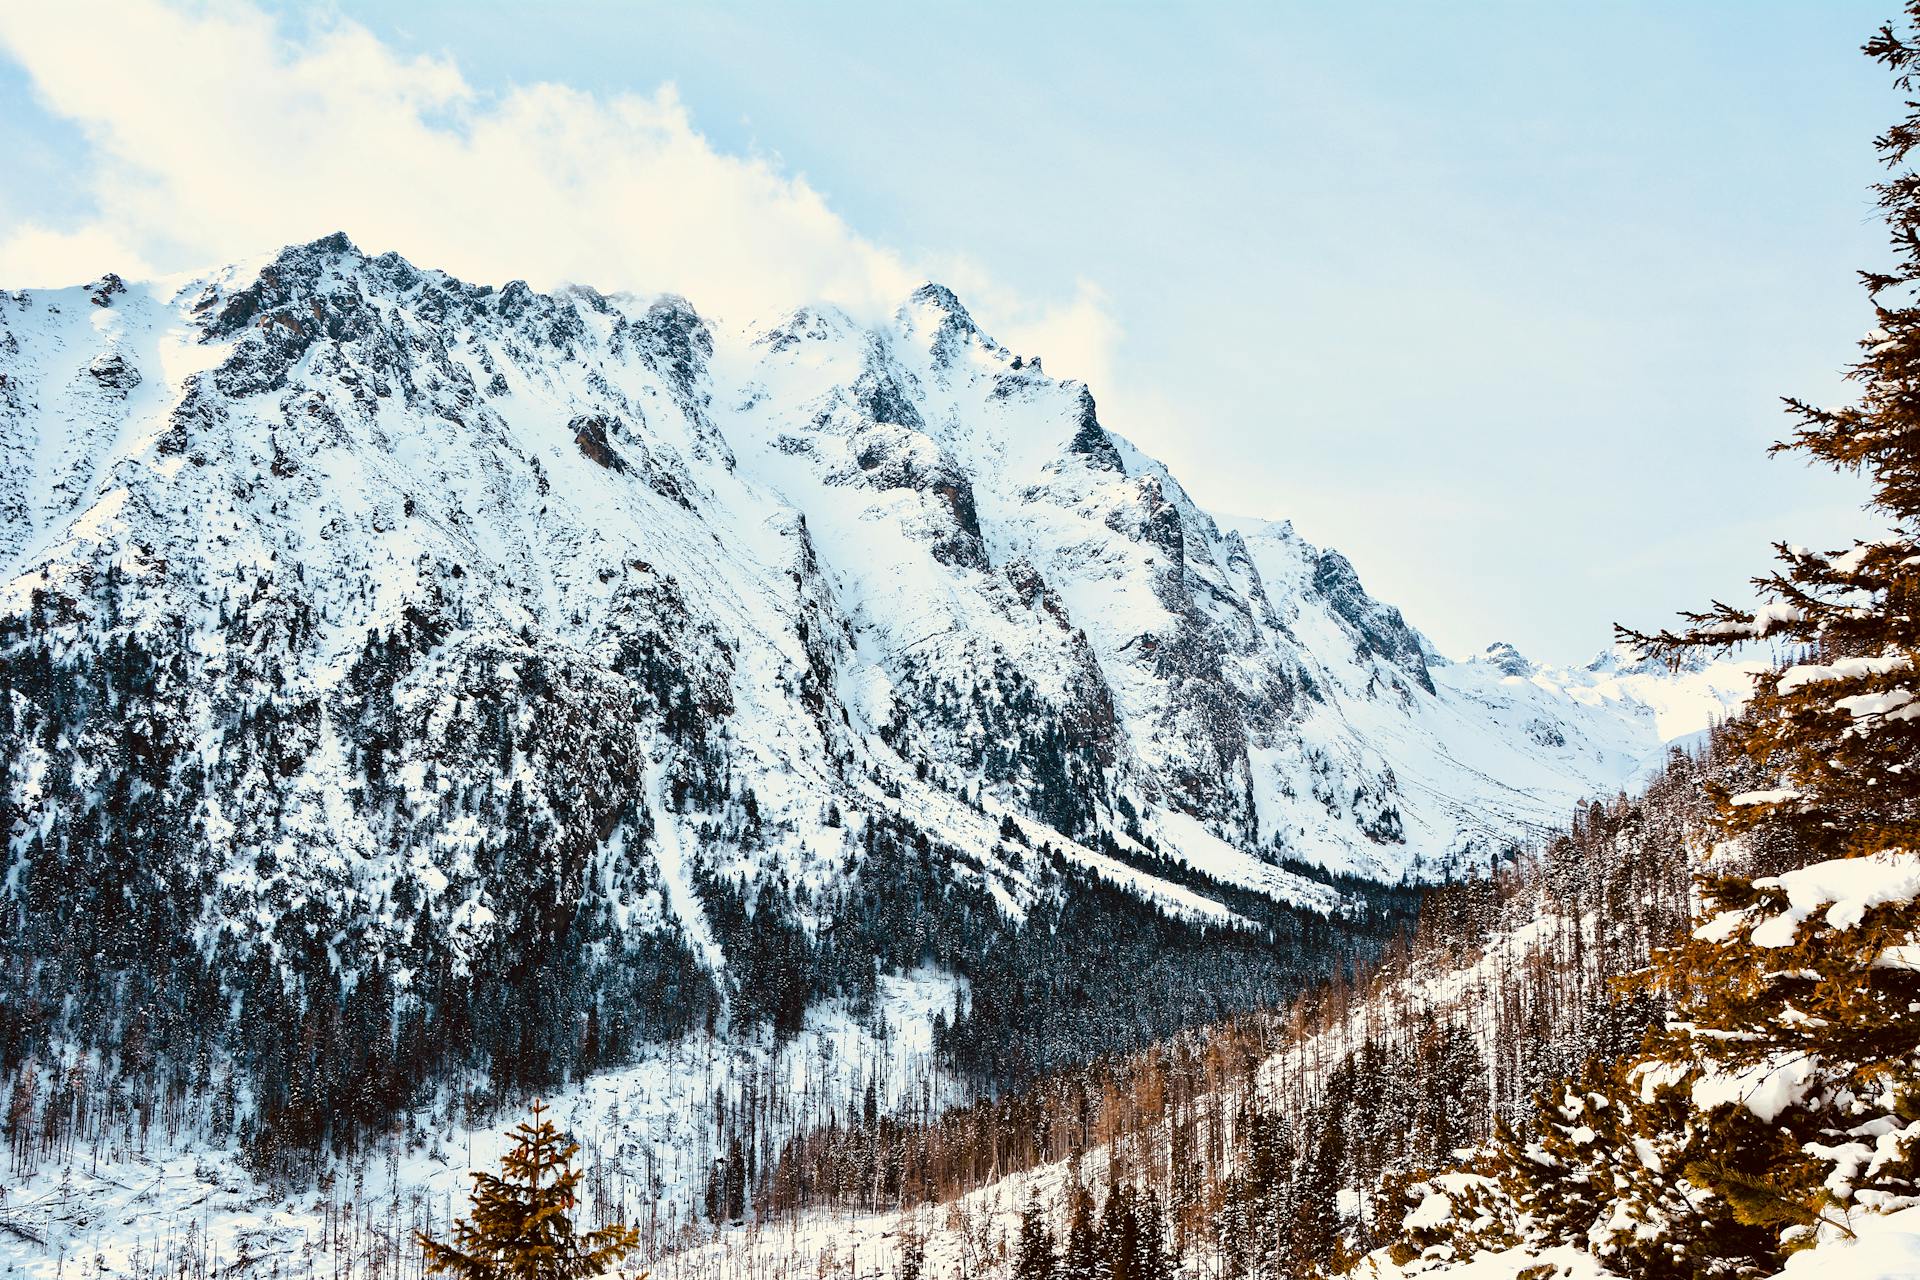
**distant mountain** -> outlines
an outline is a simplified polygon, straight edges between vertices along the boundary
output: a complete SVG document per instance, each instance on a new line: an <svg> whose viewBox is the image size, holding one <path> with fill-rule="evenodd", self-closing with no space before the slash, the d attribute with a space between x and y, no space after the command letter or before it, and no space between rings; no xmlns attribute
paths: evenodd
<svg viewBox="0 0 1920 1280"><path fill-rule="evenodd" d="M1613 791L1745 692L1739 671L1539 670L1506 647L1450 664L1336 552L1315 549L1286 525L1211 517L1159 463L1102 424L1093 393L986 336L950 290L928 284L876 328L820 307L738 332L716 329L683 300L469 285L333 236L204 278L0 295L0 717L12 951L41 957L0 1006L26 1045L71 1022L75 986L143 973L196 1029L219 1007L297 1029L324 987L424 1036L457 1004L497 1068L508 1026L529 1022L522 1060L564 1051L576 1068L709 1017L794 1022L810 1000L930 956L954 964L1043 910L1062 949L1096 935L1146 957L1170 945L1124 911L1238 931L1294 968L1330 964L1337 947L1306 916L1380 933L1362 886L1471 871L1592 794ZM536 1008L543 980L569 995Z"/></svg>

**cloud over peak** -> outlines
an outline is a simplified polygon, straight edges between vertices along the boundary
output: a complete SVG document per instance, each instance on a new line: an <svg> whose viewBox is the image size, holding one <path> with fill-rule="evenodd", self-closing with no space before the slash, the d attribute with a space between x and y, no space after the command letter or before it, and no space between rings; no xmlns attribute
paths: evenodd
<svg viewBox="0 0 1920 1280"><path fill-rule="evenodd" d="M762 157L725 154L699 132L670 84L646 93L599 95L550 82L482 92L447 58L403 56L362 26L339 17L292 27L241 3L186 10L149 0L125 0L104 17L92 5L0 7L0 50L23 66L47 110L78 125L89 145L76 161L95 210L81 225L0 225L0 281L9 287L69 284L109 269L132 275L213 265L343 229L371 253L390 249L480 283L525 278L543 288L572 280L610 289L682 293L705 313L740 322L807 302L831 302L868 318L885 312L931 272L854 232L805 179ZM956 261L945 265L993 311L1009 340L1053 342L1076 372L1095 374L1114 331L1091 286L1056 306L1030 300Z"/></svg>

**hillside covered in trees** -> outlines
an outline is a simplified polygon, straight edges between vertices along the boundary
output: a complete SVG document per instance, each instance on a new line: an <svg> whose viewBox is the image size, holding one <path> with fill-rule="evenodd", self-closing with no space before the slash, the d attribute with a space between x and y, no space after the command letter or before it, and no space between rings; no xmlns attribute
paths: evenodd
<svg viewBox="0 0 1920 1280"><path fill-rule="evenodd" d="M57 1269L66 1251L125 1252L141 1230L285 1250L377 1181L389 1206L444 1197L452 1156L539 1094L616 1133L604 1180L662 1240L756 1206L782 1146L856 1110L902 1123L1029 1086L1365 970L1411 921L1424 887L1482 872L1587 795L1618 790L1746 694L1739 661L1670 671L1606 656L1584 667L1538 667L1506 645L1451 662L1341 554L1276 521L1218 518L1102 417L1093 390L988 335L949 288L927 283L875 316L815 303L744 325L722 324L679 297L472 283L330 235L208 273L0 293L0 1090L9 1154L0 1246Z"/></svg>
<svg viewBox="0 0 1920 1280"><path fill-rule="evenodd" d="M1452 662L1342 556L1279 522L1218 516L1103 418L1092 389L989 336L950 289L928 282L877 317L818 303L735 326L675 296L475 284L330 235L215 272L0 295L0 1269L45 1278L416 1280L458 1260L468 1173L493 1160L588 1230L578 1270L625 1257L658 1278L1191 1280L1865 1277L1920 1239L1920 104L1920 100L1878 138L1892 264L1863 274L1873 313L1840 408L1793 400L1783 453L1863 480L1875 536L1829 551L1782 542L1751 606L1716 603L1577 668L1539 667L1505 644ZM1920 0L1865 51L1920 99ZM484 1177L480 1211L552 1223ZM503 1150L500 1126L537 1097L536 1122Z"/></svg>
<svg viewBox="0 0 1920 1280"><path fill-rule="evenodd" d="M1620 999L1613 980L1648 968L1688 915L1688 850L1712 812L1703 787L1745 771L1720 732L1698 758L1678 751L1643 794L1580 807L1562 835L1509 856L1495 875L1430 891L1413 926L1371 967L1298 998L1062 1073L918 1124L856 1111L785 1143L751 1189L754 1227L731 1233L726 1261L706 1264L675 1256L695 1274L745 1274L802 1242L797 1267L809 1266L826 1240L855 1229L875 1255L906 1266L901 1239L937 1273L1085 1275L1066 1260L1077 1232L1083 1257L1150 1247L1172 1274L1270 1276L1334 1274L1376 1250L1382 1258L1425 1230L1418 1215L1427 1183L1462 1150L1491 1148L1503 1135L1533 1130L1537 1100L1554 1081L1630 1053L1670 1009L1668 991L1654 983ZM1021 1263L1045 1230L1053 1238L1058 1272Z"/></svg>
<svg viewBox="0 0 1920 1280"><path fill-rule="evenodd" d="M1920 140L1920 104L1877 139L1890 175L1876 190L1895 253L1892 267L1862 273L1876 316L1851 372L1859 397L1839 409L1789 399L1795 429L1776 450L1863 477L1881 536L1828 552L1782 542L1751 609L1717 603L1665 631L1622 630L1622 640L1669 662L1760 643L1775 654L1746 708L1715 730L1698 756L1676 752L1644 794L1581 808L1564 834L1511 858L1488 878L1429 894L1413 931L1363 977L913 1127L874 1121L834 1126L789 1144L762 1197L772 1214L945 1204L946 1214L899 1214L900 1270L1057 1275L1628 1277L1907 1276L1920 1246L1920 790L1920 396L1920 180L1908 163ZM1920 75L1919 4L1865 46L1910 98Z"/></svg>

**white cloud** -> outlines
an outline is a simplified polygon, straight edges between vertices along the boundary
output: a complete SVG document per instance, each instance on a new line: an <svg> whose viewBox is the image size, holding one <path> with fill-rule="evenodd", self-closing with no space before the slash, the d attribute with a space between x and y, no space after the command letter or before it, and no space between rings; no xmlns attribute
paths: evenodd
<svg viewBox="0 0 1920 1280"><path fill-rule="evenodd" d="M92 225L65 232L26 222L11 229L0 240L0 279L7 288L57 287L97 278L109 269L127 277L140 278L153 270L144 256L103 225Z"/></svg>
<svg viewBox="0 0 1920 1280"><path fill-rule="evenodd" d="M1114 388L1117 380L1111 359L1122 333L1103 291L1089 280L1078 280L1074 296L1067 301L1036 303L995 287L988 279L962 276L954 286L963 298L977 299L977 310L993 319L997 338L1019 352L1042 356L1047 372L1056 377L1072 377L1088 383L1098 392Z"/></svg>
<svg viewBox="0 0 1920 1280"><path fill-rule="evenodd" d="M898 303L925 272L852 231L804 180L763 159L723 154L696 130L672 89L604 97L549 82L483 94L449 60L403 57L359 25L336 19L290 34L258 9L231 3L186 12L148 0L110 5L0 6L0 47L25 67L46 107L82 127L91 151L78 160L99 212L91 224L56 232L37 226L0 227L0 280L13 284L71 283L110 269L126 274L213 266L341 229L368 251L396 250L417 263L485 283L523 277L541 287L577 280L608 289L681 292L707 313L739 321L810 301L834 302L866 316ZM1091 377L1113 333L1097 292L1085 286L1072 301L1052 308L977 279L982 294L970 299L985 324L1002 312L1036 343L1057 342L1063 371Z"/></svg>

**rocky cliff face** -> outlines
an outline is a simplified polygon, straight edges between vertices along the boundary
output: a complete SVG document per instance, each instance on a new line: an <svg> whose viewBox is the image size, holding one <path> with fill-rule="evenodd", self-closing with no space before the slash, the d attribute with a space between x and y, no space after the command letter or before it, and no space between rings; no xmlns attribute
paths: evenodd
<svg viewBox="0 0 1920 1280"><path fill-rule="evenodd" d="M961 852L954 870L1016 917L1048 892L1034 843L1184 912L1231 913L1172 869L1183 863L1226 885L1327 907L1334 895L1294 872L1307 865L1388 881L1469 862L1631 775L1675 726L1656 724L1649 672L1539 673L1517 656L1446 665L1396 610L1368 597L1351 563L1276 524L1216 520L1164 468L1103 424L1093 393L988 338L949 290L929 284L873 329L831 309L805 309L750 332L717 332L684 300L473 286L331 237L205 279L0 295L0 557L10 892L44 913L106 910L148 874L179 882L176 926L203 946L279 956L365 950L404 978L428 935L447 940L452 966L504 938L620 940L670 930L703 968L727 965L713 885L758 885L795 903L801 930L821 923L805 905L860 863L863 824L910 820ZM127 866L90 906L31 899L93 812L121 804Z"/></svg>

